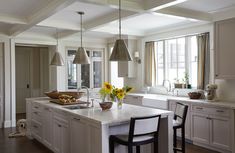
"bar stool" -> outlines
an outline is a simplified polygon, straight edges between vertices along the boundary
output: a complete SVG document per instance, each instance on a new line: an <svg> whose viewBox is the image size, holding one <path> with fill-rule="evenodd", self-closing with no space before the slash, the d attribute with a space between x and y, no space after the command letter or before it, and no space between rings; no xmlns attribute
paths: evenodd
<svg viewBox="0 0 235 153"><path fill-rule="evenodd" d="M114 144L116 143L127 146L128 148L128 153L132 153L133 152L133 148L135 145L136 149L136 153L140 153L140 146L145 144L154 143L154 153L158 153L158 138L160 123L161 115L155 115L153 116L141 117L131 118L129 132L129 134L125 135L110 135L109 140L109 147L110 153L114 153Z"/></svg>
<svg viewBox="0 0 235 153"><path fill-rule="evenodd" d="M178 102L176 104L175 113L174 111L173 128L174 133L173 138L173 147L174 153L178 153L176 152L179 151L183 153L185 153L185 124L188 108L188 106ZM181 135L182 143L181 148L177 148L177 129L181 129Z"/></svg>

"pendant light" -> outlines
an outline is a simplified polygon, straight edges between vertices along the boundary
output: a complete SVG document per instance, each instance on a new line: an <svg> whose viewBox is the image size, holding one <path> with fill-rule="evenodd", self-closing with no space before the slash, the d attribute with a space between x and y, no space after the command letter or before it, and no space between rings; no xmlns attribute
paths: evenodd
<svg viewBox="0 0 235 153"><path fill-rule="evenodd" d="M81 22L80 20L81 24L81 27L80 25L81 31L80 30L81 38L80 36L81 40L81 45L78 49L76 53L75 57L73 61L73 64L90 64L90 60L85 49L82 45L82 15L84 15L84 12L77 12L80 16L81 18Z"/></svg>
<svg viewBox="0 0 235 153"><path fill-rule="evenodd" d="M132 59L131 55L130 55L127 47L123 39L121 39L121 0L119 0L119 39L116 40L114 47L109 60L112 61L132 61Z"/></svg>
<svg viewBox="0 0 235 153"><path fill-rule="evenodd" d="M64 65L64 61L61 55L58 51L58 32L56 27L57 42L56 49L56 50L52 59L50 65L59 66L63 66Z"/></svg>

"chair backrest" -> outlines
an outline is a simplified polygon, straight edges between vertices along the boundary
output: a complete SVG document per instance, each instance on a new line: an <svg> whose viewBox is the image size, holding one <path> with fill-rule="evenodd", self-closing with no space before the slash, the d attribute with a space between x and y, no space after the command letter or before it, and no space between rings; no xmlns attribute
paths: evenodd
<svg viewBox="0 0 235 153"><path fill-rule="evenodd" d="M131 118L130 124L129 135L129 142L132 142L134 137L139 136L149 135L153 135L157 136L159 130L160 124L161 115L156 115L152 116L148 116L142 117Z"/></svg>
<svg viewBox="0 0 235 153"><path fill-rule="evenodd" d="M186 118L188 109L188 106L184 104L178 102L177 101L175 110L174 115L174 120L178 120L177 121L180 125L184 125L185 123Z"/></svg>

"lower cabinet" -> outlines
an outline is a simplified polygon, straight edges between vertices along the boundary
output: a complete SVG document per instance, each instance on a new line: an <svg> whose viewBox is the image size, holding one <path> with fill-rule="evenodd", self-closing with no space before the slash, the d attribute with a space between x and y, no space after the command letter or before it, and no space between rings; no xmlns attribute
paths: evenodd
<svg viewBox="0 0 235 153"><path fill-rule="evenodd" d="M102 140L100 127L82 118L71 116L70 123L70 142L71 153L102 153L102 147L101 149L102 144Z"/></svg>
<svg viewBox="0 0 235 153"><path fill-rule="evenodd" d="M43 130L42 134L43 132L43 144L45 144L48 148L52 148L53 141L52 137L53 139L53 121L52 123L53 117L53 113L51 108L47 107L43 107L42 116L43 114L43 119L42 121L43 125L42 130L43 128L42 132Z"/></svg>
<svg viewBox="0 0 235 153"><path fill-rule="evenodd" d="M231 117L233 113L229 109L209 107L203 106L193 105L192 120L192 129L191 131L192 135L192 139L194 143L205 146L218 151L223 152L228 151L228 152L232 151L232 127L231 123L232 123Z"/></svg>
<svg viewBox="0 0 235 153"><path fill-rule="evenodd" d="M69 137L70 139L69 124L68 120L66 120L58 116L54 115L53 122L53 149L55 153L69 153L70 151L70 145L69 147L70 142Z"/></svg>

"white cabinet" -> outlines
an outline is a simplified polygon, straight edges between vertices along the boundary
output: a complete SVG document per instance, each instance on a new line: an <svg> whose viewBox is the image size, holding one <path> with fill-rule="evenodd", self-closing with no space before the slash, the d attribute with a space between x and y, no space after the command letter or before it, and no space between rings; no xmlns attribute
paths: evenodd
<svg viewBox="0 0 235 153"><path fill-rule="evenodd" d="M198 142L206 144L209 144L210 139L210 135L209 124L208 117L209 116L198 113L192 113L192 139L194 142Z"/></svg>
<svg viewBox="0 0 235 153"><path fill-rule="evenodd" d="M185 138L189 140L191 140L191 105L188 103L183 103L187 105L188 105L188 110L185 123ZM169 101L169 110L173 111L174 113L176 106L176 102L174 101ZM177 136L181 137L181 132L179 128L177 131Z"/></svg>
<svg viewBox="0 0 235 153"><path fill-rule="evenodd" d="M31 109L32 109L31 116L31 128L32 136L39 141L42 142L43 133L42 132L42 107L37 103L33 103Z"/></svg>
<svg viewBox="0 0 235 153"><path fill-rule="evenodd" d="M77 117L72 117L70 121L70 129L71 139L70 137L71 143L71 153L88 153L88 147L90 144L88 145L87 135L88 131L87 127L86 122Z"/></svg>
<svg viewBox="0 0 235 153"><path fill-rule="evenodd" d="M232 132L232 127L231 122L232 114L234 115L231 111L233 110L217 107L202 106L196 105L192 105L192 139L194 143L205 146L209 147L209 148L223 152L228 151L232 151L232 137L233 139Z"/></svg>
<svg viewBox="0 0 235 153"><path fill-rule="evenodd" d="M143 97L141 96L128 95L124 97L123 102L127 104L129 104L141 106L142 104Z"/></svg>
<svg viewBox="0 0 235 153"><path fill-rule="evenodd" d="M125 77L132 78L136 77L136 67L137 63L134 62L134 52L137 51L137 40L128 39L126 40L125 41L125 42L128 48L129 52L133 59L133 61L123 62L118 62L118 77Z"/></svg>
<svg viewBox="0 0 235 153"><path fill-rule="evenodd" d="M101 150L102 142L101 131L99 126L92 123L85 119L73 116L71 116L70 123L70 135L71 153L102 153L102 148Z"/></svg>
<svg viewBox="0 0 235 153"><path fill-rule="evenodd" d="M218 79L235 79L235 69L232 67L235 67L234 59L235 55L234 49L235 47L235 42L234 44L235 36L235 18L231 19L216 22L215 25L215 77Z"/></svg>
<svg viewBox="0 0 235 153"><path fill-rule="evenodd" d="M70 147L69 134L69 123L67 119L62 116L55 113L54 117L53 118L53 149L55 153L69 153L70 151Z"/></svg>
<svg viewBox="0 0 235 153"><path fill-rule="evenodd" d="M43 114L43 128L42 126L43 130L43 142L48 148L52 148L53 138L52 140L53 136L53 123L52 125L53 121L52 123L53 119L53 116L52 109L48 107L45 107L44 105L42 112L43 112L42 116Z"/></svg>

